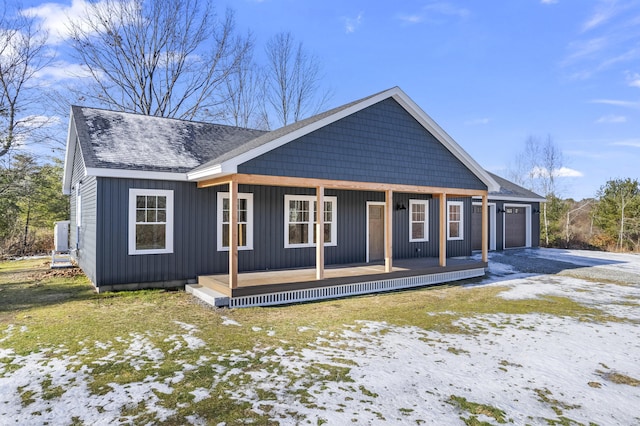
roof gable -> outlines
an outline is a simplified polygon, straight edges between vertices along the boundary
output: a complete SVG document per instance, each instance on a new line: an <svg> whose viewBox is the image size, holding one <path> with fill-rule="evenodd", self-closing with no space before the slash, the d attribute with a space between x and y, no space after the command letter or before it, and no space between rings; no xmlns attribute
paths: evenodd
<svg viewBox="0 0 640 426"><path fill-rule="evenodd" d="M238 173L238 167L260 156L353 114L389 98L393 99L470 171L491 190L499 190L498 185L448 134L407 96L401 89L396 87L342 106L263 135L200 166L188 173L188 179L193 180L201 180L225 174Z"/></svg>

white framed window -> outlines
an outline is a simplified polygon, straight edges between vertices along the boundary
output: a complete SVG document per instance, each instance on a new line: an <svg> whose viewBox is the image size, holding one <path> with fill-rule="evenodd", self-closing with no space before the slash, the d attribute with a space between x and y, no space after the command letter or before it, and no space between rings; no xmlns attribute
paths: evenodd
<svg viewBox="0 0 640 426"><path fill-rule="evenodd" d="M428 215L429 211L428 206L428 200L409 199L409 242L420 242L429 240Z"/></svg>
<svg viewBox="0 0 640 426"><path fill-rule="evenodd" d="M463 231L464 227L463 202L459 201L448 201L447 204L447 240L461 240L465 237Z"/></svg>
<svg viewBox="0 0 640 426"><path fill-rule="evenodd" d="M317 200L316 196L298 195L285 195L284 222L284 248L311 247L315 246L315 224L317 221ZM337 197L333 196L325 196L323 210L324 234L324 246L337 246Z"/></svg>
<svg viewBox="0 0 640 426"><path fill-rule="evenodd" d="M238 211L237 220L238 250L253 250L253 194L249 193L238 193ZM229 200L230 202L229 193L223 192L217 193L217 251L229 251L229 225L230 221Z"/></svg>
<svg viewBox="0 0 640 426"><path fill-rule="evenodd" d="M174 194L172 190L134 189L129 189L129 255L173 253L174 207Z"/></svg>

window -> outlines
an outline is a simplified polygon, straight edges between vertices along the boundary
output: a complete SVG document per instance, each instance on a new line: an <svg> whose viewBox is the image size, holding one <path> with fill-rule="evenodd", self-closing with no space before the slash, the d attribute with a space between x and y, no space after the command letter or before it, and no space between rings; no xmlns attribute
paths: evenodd
<svg viewBox="0 0 640 426"><path fill-rule="evenodd" d="M173 191L169 190L129 189L129 255L173 253Z"/></svg>
<svg viewBox="0 0 640 426"><path fill-rule="evenodd" d="M238 250L253 250L253 194L247 193L238 193L238 213L237 220ZM228 193L219 192L217 196L217 221L218 225L217 234L217 247L218 251L229 251L229 226L230 220L229 201L230 201Z"/></svg>
<svg viewBox="0 0 640 426"><path fill-rule="evenodd" d="M463 240L463 202L456 201L452 201L447 203L448 210L447 231L447 236L448 240Z"/></svg>
<svg viewBox="0 0 640 426"><path fill-rule="evenodd" d="M317 221L317 200L315 196L292 195L285 195L285 229L284 244L285 248L304 247L310 247L315 246L315 225ZM336 215L337 197L325 196L323 210L324 234L324 240L325 246L337 246L337 224Z"/></svg>
<svg viewBox="0 0 640 426"><path fill-rule="evenodd" d="M428 226L428 200L415 200L411 199L409 202L410 210L409 208L410 215L409 228L409 238L410 242L428 241L428 235L429 231Z"/></svg>

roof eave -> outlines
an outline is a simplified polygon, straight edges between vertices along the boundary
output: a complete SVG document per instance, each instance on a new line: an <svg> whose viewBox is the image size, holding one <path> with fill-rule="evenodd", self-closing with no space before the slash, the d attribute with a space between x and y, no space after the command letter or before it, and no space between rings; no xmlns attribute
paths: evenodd
<svg viewBox="0 0 640 426"><path fill-rule="evenodd" d="M63 195L70 195L72 190L73 161L76 153L77 141L77 131L73 112L73 108L71 108L70 117L67 135L67 141L65 151L65 156L63 172L62 191ZM84 166L84 160L83 162L83 168ZM85 173L86 175L86 168Z"/></svg>

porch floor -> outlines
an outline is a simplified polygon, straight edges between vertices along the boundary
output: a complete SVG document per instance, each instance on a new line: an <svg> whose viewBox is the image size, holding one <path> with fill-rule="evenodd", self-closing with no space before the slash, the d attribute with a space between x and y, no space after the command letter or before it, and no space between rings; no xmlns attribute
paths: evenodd
<svg viewBox="0 0 640 426"><path fill-rule="evenodd" d="M487 268L487 263L469 258L447 258L447 266L441 268L438 263L438 258L413 258L409 259L393 259L393 271L389 273L384 273L384 263L380 262L376 263L340 265L329 265L325 267L324 279L316 280L316 268L308 268L251 272L238 273L238 288L229 289L229 279L228 274L223 274L200 276L197 284L211 289L228 297L240 297L296 290L307 289L380 280L390 280L400 278L421 276L483 268Z"/></svg>

